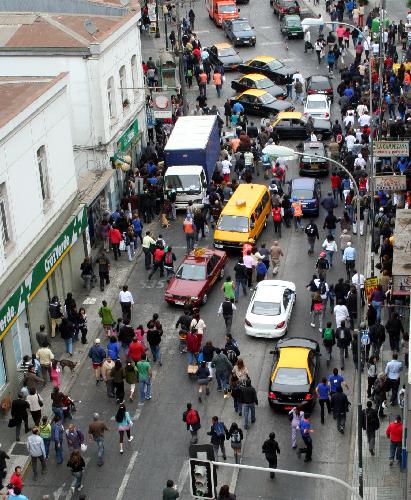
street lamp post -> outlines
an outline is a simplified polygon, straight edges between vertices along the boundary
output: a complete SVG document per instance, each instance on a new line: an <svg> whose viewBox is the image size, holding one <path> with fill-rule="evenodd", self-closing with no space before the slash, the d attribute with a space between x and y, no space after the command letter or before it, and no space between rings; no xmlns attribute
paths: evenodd
<svg viewBox="0 0 411 500"><path fill-rule="evenodd" d="M358 463L359 495L363 498L363 469L362 446L362 414L361 391L361 381L362 377L361 362L361 348L360 329L361 317L360 313L361 307L361 288L360 271L357 271L358 276L357 289L357 354L357 379L358 384L357 391L357 420L358 432L357 436L358 444ZM270 145L266 154L278 157L283 156L291 156L295 155L314 158L315 159L323 159L332 163L345 172L351 180L356 197L357 245L357 269L361 269L359 265L361 237L360 236L360 219L361 213L359 188L354 178L349 170L345 166L333 159L321 155L313 154L312 155L300 152L287 147Z"/></svg>

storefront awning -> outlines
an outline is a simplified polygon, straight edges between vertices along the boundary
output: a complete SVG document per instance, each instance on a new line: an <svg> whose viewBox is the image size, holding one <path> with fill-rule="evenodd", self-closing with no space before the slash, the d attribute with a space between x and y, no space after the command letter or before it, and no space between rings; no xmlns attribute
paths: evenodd
<svg viewBox="0 0 411 500"><path fill-rule="evenodd" d="M111 178L115 175L116 170L110 169L111 170L97 171L90 171L83 177L79 181L79 185L81 188L79 195L81 202L88 206L91 205L96 198L106 186L109 182Z"/></svg>

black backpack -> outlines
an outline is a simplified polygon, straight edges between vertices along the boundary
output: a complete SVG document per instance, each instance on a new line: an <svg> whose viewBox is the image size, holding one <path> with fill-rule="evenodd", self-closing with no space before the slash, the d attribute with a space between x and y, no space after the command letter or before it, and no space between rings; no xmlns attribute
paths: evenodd
<svg viewBox="0 0 411 500"><path fill-rule="evenodd" d="M325 282L320 282L319 288L319 292L322 296L323 295L325 294L327 290L326 291L326 286Z"/></svg>

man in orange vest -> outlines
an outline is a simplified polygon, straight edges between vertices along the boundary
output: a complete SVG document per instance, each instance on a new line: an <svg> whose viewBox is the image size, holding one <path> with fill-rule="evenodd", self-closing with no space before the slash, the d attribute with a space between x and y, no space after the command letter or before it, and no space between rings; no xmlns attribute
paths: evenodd
<svg viewBox="0 0 411 500"><path fill-rule="evenodd" d="M201 96L202 94L205 98L206 96L206 91L207 79L207 75L204 70L205 69L202 69L200 74L199 75L199 81L198 79L199 85L199 90Z"/></svg>
<svg viewBox="0 0 411 500"><path fill-rule="evenodd" d="M222 77L221 73L217 70L215 70L214 73L213 78L213 82L216 88L216 90L218 98L222 97L221 96L222 82Z"/></svg>
<svg viewBox="0 0 411 500"><path fill-rule="evenodd" d="M292 209L295 228L296 231L300 230L303 231L302 220L302 207L301 203L296 196L293 198Z"/></svg>
<svg viewBox="0 0 411 500"><path fill-rule="evenodd" d="M183 228L186 238L186 242L187 254L192 250L194 249L195 237L195 229L194 225L193 220L192 218L187 216L184 221L183 224Z"/></svg>

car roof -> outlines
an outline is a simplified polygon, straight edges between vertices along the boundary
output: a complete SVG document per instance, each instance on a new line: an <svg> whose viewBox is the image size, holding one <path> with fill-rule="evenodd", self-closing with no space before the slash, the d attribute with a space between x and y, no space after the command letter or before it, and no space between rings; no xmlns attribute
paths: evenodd
<svg viewBox="0 0 411 500"><path fill-rule="evenodd" d="M241 81L244 78L249 78L255 81L263 80L264 79L269 79L266 76L258 73L249 73L240 78Z"/></svg>
<svg viewBox="0 0 411 500"><path fill-rule="evenodd" d="M258 97L268 93L268 92L262 89L249 89L245 91L238 97L240 97L243 95L252 95Z"/></svg>
<svg viewBox="0 0 411 500"><path fill-rule="evenodd" d="M315 179L311 178L303 177L305 178L296 178L292 180L292 189L313 189L313 188L315 184Z"/></svg>
<svg viewBox="0 0 411 500"><path fill-rule="evenodd" d="M210 259L213 255L217 255L221 258L221 252L208 248L197 248L189 253L183 260L182 263L187 263L206 264Z"/></svg>
<svg viewBox="0 0 411 500"><path fill-rule="evenodd" d="M254 301L276 302L280 302L283 296L283 292L286 287L276 286L272 286L270 287L259 287L256 291L254 297Z"/></svg>
<svg viewBox="0 0 411 500"><path fill-rule="evenodd" d="M246 18L239 18L230 20L234 25L234 23L243 22L248 22L246 23L250 24L248 19Z"/></svg>
<svg viewBox="0 0 411 500"><path fill-rule="evenodd" d="M241 216L243 212L245 216L249 215L250 209L254 207L261 196L263 196L268 190L267 186L260 184L240 184L228 201L225 206L222 213L224 215L232 215ZM236 203L241 200L246 202L240 205ZM252 189L252 193L256 196L251 196L251 191Z"/></svg>
<svg viewBox="0 0 411 500"><path fill-rule="evenodd" d="M310 78L310 79L312 82L321 81L329 81L329 77L328 77L324 75L312 75Z"/></svg>
<svg viewBox="0 0 411 500"><path fill-rule="evenodd" d="M323 151L325 150L324 145L322 142L318 141L313 141L311 142L304 142L303 145L304 152L311 150L319 150Z"/></svg>
<svg viewBox="0 0 411 500"><path fill-rule="evenodd" d="M290 15L285 15L284 18L286 20L296 20L300 21L300 16L295 14L288 14Z"/></svg>
<svg viewBox="0 0 411 500"><path fill-rule="evenodd" d="M292 346L288 347L284 347L280 349L280 354L276 369L283 367L288 368L306 368L308 355L311 349L304 347L295 347Z"/></svg>
<svg viewBox="0 0 411 500"><path fill-rule="evenodd" d="M281 112L277 114L276 119L301 119L303 115L303 113L301 112Z"/></svg>
<svg viewBox="0 0 411 500"><path fill-rule="evenodd" d="M250 62L256 60L263 62L271 62L275 60L279 60L277 58L270 56L258 56L251 59L250 58Z"/></svg>
<svg viewBox="0 0 411 500"><path fill-rule="evenodd" d="M312 339L305 338L299 337L294 337L290 338L287 338L279 340L277 344L277 348L281 348L282 349L285 347L300 347L310 349L317 349L319 345L318 342Z"/></svg>
<svg viewBox="0 0 411 500"><path fill-rule="evenodd" d="M213 45L218 49L231 48L233 48L233 45L229 43L225 42L220 42L222 43L217 43Z"/></svg>
<svg viewBox="0 0 411 500"><path fill-rule="evenodd" d="M324 94L309 94L306 96L306 100L317 101L328 101L328 97Z"/></svg>

